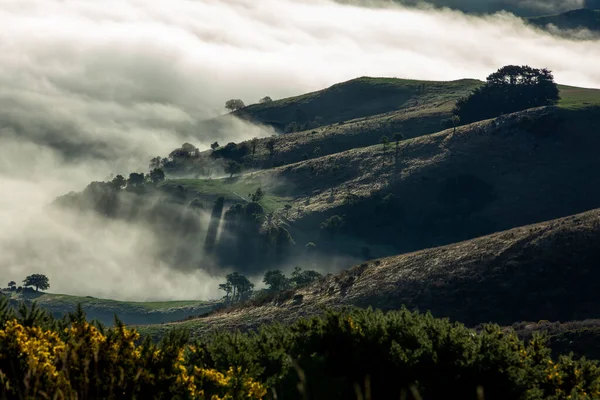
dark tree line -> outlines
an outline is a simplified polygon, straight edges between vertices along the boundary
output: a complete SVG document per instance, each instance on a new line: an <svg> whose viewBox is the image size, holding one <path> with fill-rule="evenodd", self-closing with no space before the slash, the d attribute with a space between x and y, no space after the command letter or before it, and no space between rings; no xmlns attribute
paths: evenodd
<svg viewBox="0 0 600 400"><path fill-rule="evenodd" d="M8 282L8 290L15 291L24 288L35 288L36 291L49 289L50 285L49 280L47 276L43 274L33 274L26 277L23 281L22 287L17 288L17 282L13 281Z"/></svg>
<svg viewBox="0 0 600 400"><path fill-rule="evenodd" d="M547 69L538 69L527 66L520 66L510 65L502 68L487 77L486 82L482 87L475 89L471 95L458 101L452 113L459 118L462 124L467 124L473 122L496 117L502 115L540 106L555 105L559 99L559 91L551 71Z"/></svg>

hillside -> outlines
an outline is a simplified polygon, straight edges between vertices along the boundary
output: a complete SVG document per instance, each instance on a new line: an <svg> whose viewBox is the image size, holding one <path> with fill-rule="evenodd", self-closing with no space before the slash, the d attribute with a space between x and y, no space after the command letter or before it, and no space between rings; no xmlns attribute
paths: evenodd
<svg viewBox="0 0 600 400"><path fill-rule="evenodd" d="M473 325L491 321L506 325L519 321L568 321L599 317L598 308L600 304L600 270L597 265L600 254L600 209L573 216L515 229L459 243L364 263L340 274L332 275L294 293L279 297L281 301L224 312L219 312L182 324L198 334L219 329L251 329L271 321L290 322L300 317L321 313L323 307L358 306L394 310L404 305L424 311L429 310L436 316L444 316ZM157 334L156 327L144 327L143 333L152 335ZM176 323L161 326L162 332L182 325Z"/></svg>
<svg viewBox="0 0 600 400"><path fill-rule="evenodd" d="M339 122L278 136L275 142L274 159L270 157L265 145L271 138L259 139L256 154L241 160L247 168L269 168L275 165L286 165L298 162L308 158L317 158L351 149L373 145L379 143L381 136L385 135L391 138L396 131L408 139L438 132L442 129L442 121L450 117L456 100L467 94L480 85L480 81L467 79L451 82L429 82L382 78L362 78L340 84L339 95L340 99L352 95L346 92L347 85L357 80L366 92L375 92L378 87L389 81L396 82L392 86L402 90L415 91L411 100L397 106L398 110ZM559 104L560 108L579 108L600 105L600 90L559 85L561 100ZM287 109L301 109L304 97L313 94L309 94L264 104L249 106L242 111L265 108L275 118L285 118ZM255 121L266 123L259 115ZM421 89L424 93L417 93L415 88L419 88L419 83ZM370 104L367 97L363 104ZM243 142L239 145L249 145L249 142ZM357 101L356 106L359 107L361 103ZM327 92L328 89L316 93Z"/></svg>
<svg viewBox="0 0 600 400"><path fill-rule="evenodd" d="M600 144L595 124L600 116L600 108L590 107L536 109L466 126L399 142L397 154L393 144L385 153L380 145L351 150L272 169L253 173L251 178L262 183L269 195L289 199L290 212L279 209L279 216L295 230L324 249L361 258L361 246L391 245L396 250L386 253L372 252L377 257L451 243L511 228L561 217L600 207L600 189L594 184L596 171L600 166L595 150ZM340 228L336 239L332 240L320 234L320 225L328 216L345 214L345 226Z"/></svg>
<svg viewBox="0 0 600 400"><path fill-rule="evenodd" d="M600 31L600 4L595 7L599 9L589 9L589 8L573 10L559 14L543 16L533 17L527 19L528 22L533 25L545 29L549 29L549 26L563 30L569 31L588 30L593 33L599 33ZM555 28L552 32L556 32Z"/></svg>
<svg viewBox="0 0 600 400"><path fill-rule="evenodd" d="M425 104L441 113L450 111L457 99L467 94L482 83L480 81L469 79L445 82L409 80L392 78L382 78L363 77L333 85L325 89L302 95L261 104L250 105L233 113L235 116L255 122L270 125L281 131L285 131L289 124L294 123L309 129L397 111L413 109Z"/></svg>
<svg viewBox="0 0 600 400"><path fill-rule="evenodd" d="M156 302L127 302L89 297L83 297L60 294L42 293L24 293L20 294L4 291L1 293L8 296L13 305L23 302L30 305L33 301L59 318L68 313L75 311L77 304L81 304L89 319L95 319L109 326L113 326L115 313L125 324L157 324L181 320L189 316L207 312L217 306L217 302L207 301L178 301Z"/></svg>

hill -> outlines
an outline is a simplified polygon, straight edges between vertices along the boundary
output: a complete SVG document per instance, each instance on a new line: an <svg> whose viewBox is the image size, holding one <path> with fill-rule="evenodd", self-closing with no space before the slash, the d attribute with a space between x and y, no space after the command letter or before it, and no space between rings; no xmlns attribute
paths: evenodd
<svg viewBox="0 0 600 400"><path fill-rule="evenodd" d="M413 108L426 103L430 108L447 112L451 110L456 100L480 85L480 81L469 79L445 82L409 80L404 79L363 77L333 85L328 88L299 96L248 106L233 113L237 117L259 123L273 126L280 131L284 131L295 123L297 128L313 129L318 127Z"/></svg>
<svg viewBox="0 0 600 400"><path fill-rule="evenodd" d="M519 228L459 243L364 263L339 274L329 276L293 293L282 294L274 300L237 309L212 313L207 316L182 323L196 334L222 329L252 329L271 321L292 322L300 317L321 313L323 306L335 308L345 306L372 307L387 310L399 309L402 305L432 312L434 316L446 316L453 320L463 321L472 326L491 321L506 325L521 321L566 321L598 318L598 307L600 303L600 271L597 267L597 261L600 257L600 210L593 210L579 215ZM153 335L157 333L156 327L143 327L142 333ZM175 323L161 326L162 332L183 325Z"/></svg>
<svg viewBox="0 0 600 400"><path fill-rule="evenodd" d="M459 98L468 94L483 82L465 79L452 82L432 82L382 78L361 78L352 81L341 83L339 89L334 93L341 98L352 95L345 90L358 84L366 92L376 92L378 87L388 85L394 88L400 93L407 92L414 96L402 104L388 104L398 108L394 111L342 121L278 136L275 144L273 159L266 147L266 143L273 138L259 139L255 155L238 159L249 169L261 169L270 168L274 165L286 165L302 161L307 158L316 158L360 147L370 146L379 143L381 136L386 135L391 139L395 132L401 133L405 139L436 133L443 129L442 122L450 118L453 106ZM258 112L255 116L252 111L256 108L268 110L273 119L285 119L289 109L301 109L305 96L324 96L328 89L314 93L281 100L266 104L249 106L238 113L249 113L245 118L262 123L267 123ZM600 90L559 85L561 99L559 104L560 108L579 108L600 105ZM241 142L240 146L248 146L250 142ZM359 108L361 103L356 99L355 106ZM370 99L366 98L362 101L368 105Z"/></svg>
<svg viewBox="0 0 600 400"><path fill-rule="evenodd" d="M89 296L85 297L46 293L18 293L3 291L2 294L7 295L12 304L16 305L21 302L28 304L35 302L43 308L51 312L55 317L60 318L64 315L75 310L78 304L80 304L90 320L95 319L109 326L113 326L115 314L126 324L157 324L175 321L212 310L219 303L211 301L177 301L155 302L128 302L94 298Z"/></svg>
<svg viewBox="0 0 600 400"><path fill-rule="evenodd" d="M587 30L593 33L600 33L600 4L595 7L599 9L592 9L586 8L573 10L558 14L534 17L528 18L527 20L530 24L544 29L557 28L564 31L572 31ZM557 29L551 29L554 33Z"/></svg>

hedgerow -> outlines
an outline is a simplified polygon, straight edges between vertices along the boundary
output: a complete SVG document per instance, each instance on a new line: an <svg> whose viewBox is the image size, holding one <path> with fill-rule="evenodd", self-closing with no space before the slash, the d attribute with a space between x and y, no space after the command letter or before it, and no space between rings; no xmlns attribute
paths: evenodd
<svg viewBox="0 0 600 400"><path fill-rule="evenodd" d="M219 332L191 341L185 331L173 331L158 343L140 339L138 333L117 322L113 329L87 322L81 309L62 320L55 320L35 307L23 308L16 314L3 301L0 305L0 392L3 398L130 399L250 399L254 398L305 399L399 398L416 399L456 398L465 399L600 399L600 371L597 362L565 356L553 360L542 336L535 336L526 343L496 325L488 325L477 332L460 324L405 310L385 313L371 310L326 311L322 316L304 319L287 326L277 324L265 326L252 333Z"/></svg>

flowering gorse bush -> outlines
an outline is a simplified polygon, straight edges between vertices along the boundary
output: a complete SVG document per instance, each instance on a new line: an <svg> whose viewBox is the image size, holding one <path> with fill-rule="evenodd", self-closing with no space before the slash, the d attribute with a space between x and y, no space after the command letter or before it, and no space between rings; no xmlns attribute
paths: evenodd
<svg viewBox="0 0 600 400"><path fill-rule="evenodd" d="M140 342L138 333L119 324L114 329L106 329L101 326L88 323L81 311L71 316L69 321L55 321L51 327L27 326L31 321L5 318L0 327L0 398L37 399L43 398L62 399L145 399L157 398L200 399L262 399L266 393L265 387L250 377L240 368L230 367L222 373L203 364L197 347L186 343L185 337L170 336L158 345L147 341Z"/></svg>
<svg viewBox="0 0 600 400"><path fill-rule="evenodd" d="M292 325L267 325L252 333L219 332L192 342L184 331L172 331L158 343L154 343L116 321L115 327L108 329L98 324L87 322L81 309L62 320L55 320L34 306L30 308L22 307L17 315L0 300L0 398L21 399L241 399L317 399L388 398L427 399L449 398L497 400L512 399L600 399L600 369L596 362L564 356L553 359L542 338L537 336L525 344L514 334L491 324L476 332L459 324L404 310L386 313L370 310L327 311L323 316L300 320Z"/></svg>

